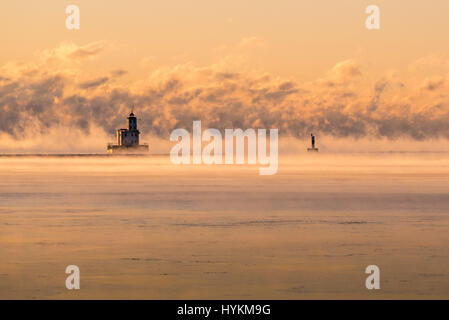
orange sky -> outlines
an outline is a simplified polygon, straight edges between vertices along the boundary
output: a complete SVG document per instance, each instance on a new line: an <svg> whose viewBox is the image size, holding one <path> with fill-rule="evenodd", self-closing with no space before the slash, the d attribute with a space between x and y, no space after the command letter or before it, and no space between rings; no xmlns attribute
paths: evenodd
<svg viewBox="0 0 449 320"><path fill-rule="evenodd" d="M94 130L104 143L113 139L114 129L123 125L123 118L135 103L143 132L166 138L173 128L191 126L192 120L202 120L204 124L217 128L248 127L280 128L280 135L306 137L312 129L319 136L327 135L339 138L363 138L424 140L434 138L449 139L449 78L449 44L447 40L449 3L445 0L423 1L361 1L357 0L277 1L136 1L86 1L30 1L19 0L0 3L0 36L2 43L0 54L0 135L21 139L40 136L40 141L46 141L46 135L56 136L55 130L75 128L89 134ZM81 30L67 30L65 26L67 4L77 4L81 11ZM367 30L365 8L373 3L380 7L380 30Z"/></svg>
<svg viewBox="0 0 449 320"><path fill-rule="evenodd" d="M430 3L422 0L394 1L327 0L305 1L250 1L233 0L221 1L197 0L193 1L170 0L166 1L136 0L123 1L91 0L64 1L54 0L43 0L37 1L17 0L0 3L0 36L2 43L0 62L12 60L29 60L35 51L56 47L63 41L70 41L81 45L100 40L108 41L112 46L111 51L94 65L98 68L125 68L133 71L133 75L140 76L143 71L139 64L142 60L153 63L152 67L192 61L199 64L210 64L242 39L256 37L263 40L265 45L252 52L252 60L255 65L271 73L308 79L320 75L339 61L356 57L364 60L372 71L402 67L423 56L436 53L449 54L449 45L447 41L449 2L445 0L435 0ZM364 25L366 15L364 11L368 4L377 4L381 10L381 30L368 32ZM77 4L81 11L81 30L71 32L65 28L65 7L69 4Z"/></svg>

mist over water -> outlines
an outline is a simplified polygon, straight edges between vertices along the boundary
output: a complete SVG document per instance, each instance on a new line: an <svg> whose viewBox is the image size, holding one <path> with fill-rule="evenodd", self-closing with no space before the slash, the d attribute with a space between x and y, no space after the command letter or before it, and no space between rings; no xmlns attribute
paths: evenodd
<svg viewBox="0 0 449 320"><path fill-rule="evenodd" d="M77 129L63 128L52 129L46 134L35 133L24 138L17 139L0 133L0 155L23 154L99 154L106 154L106 148L108 143L117 141L113 134L106 134L102 129L94 128L87 134ZM341 153L346 154L387 152L427 152L432 153L449 152L449 142L445 139L430 139L419 141L404 138L398 139L348 138L339 138L315 133L317 141L317 146L322 153L329 154ZM279 150L280 156L305 155L310 144L310 136L299 138L291 136L282 136L283 132L280 129ZM176 142L170 142L169 135L160 137L143 133L140 143L148 143L150 147L150 154L168 154ZM202 149L209 143L202 141ZM203 132L209 127L203 127ZM245 130L249 128L239 128ZM221 132L223 137L225 132ZM223 140L222 145L225 145Z"/></svg>
<svg viewBox="0 0 449 320"><path fill-rule="evenodd" d="M448 298L449 226L449 153L422 153L306 154L281 157L278 174L271 176L259 176L258 165L173 165L167 156L127 157L0 157L0 251L3 257L0 267L0 294L2 298L71 298L73 294L65 289L65 266L76 263L81 269L81 289L77 293L77 298L277 298L323 298L368 297L364 284L366 265L377 264L382 272L382 297L429 297Z"/></svg>

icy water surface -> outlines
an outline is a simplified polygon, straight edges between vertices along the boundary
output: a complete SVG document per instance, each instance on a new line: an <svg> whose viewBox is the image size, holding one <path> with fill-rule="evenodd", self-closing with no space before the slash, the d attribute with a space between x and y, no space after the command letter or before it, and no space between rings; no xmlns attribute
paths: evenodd
<svg viewBox="0 0 449 320"><path fill-rule="evenodd" d="M258 176L258 166L175 166L164 156L136 157L85 156L81 157L0 157L0 298L51 299L109 298L134 299L222 298L227 299L378 298L449 298L449 154L417 154L405 154L301 155L281 158L278 174L273 176ZM372 264L379 265L381 272L381 289L375 292L365 289L365 267ZM79 266L81 271L81 290L69 291L65 288L65 267L72 264Z"/></svg>

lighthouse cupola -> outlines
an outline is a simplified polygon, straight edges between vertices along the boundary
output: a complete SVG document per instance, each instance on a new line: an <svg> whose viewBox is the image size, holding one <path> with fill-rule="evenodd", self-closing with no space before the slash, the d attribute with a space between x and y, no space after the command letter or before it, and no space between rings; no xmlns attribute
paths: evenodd
<svg viewBox="0 0 449 320"><path fill-rule="evenodd" d="M137 131L137 119L134 114L135 113L131 112L128 118L129 124L129 131Z"/></svg>

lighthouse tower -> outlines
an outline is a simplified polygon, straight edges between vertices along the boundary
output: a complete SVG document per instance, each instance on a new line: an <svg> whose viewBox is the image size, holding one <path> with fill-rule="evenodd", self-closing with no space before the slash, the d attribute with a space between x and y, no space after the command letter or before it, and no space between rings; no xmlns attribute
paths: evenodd
<svg viewBox="0 0 449 320"><path fill-rule="evenodd" d="M129 126L129 131L137 131L137 119L134 114L135 113L131 112L128 118Z"/></svg>
<svg viewBox="0 0 449 320"><path fill-rule="evenodd" d="M310 152L318 152L318 148L315 147L315 135L314 137L313 133L311 133L311 148L308 148L307 151Z"/></svg>
<svg viewBox="0 0 449 320"><path fill-rule="evenodd" d="M132 111L129 115L128 120L128 129L118 129L117 132L117 144L120 146L131 147L140 145L139 144L139 137L140 133L138 129L137 128L137 119Z"/></svg>
<svg viewBox="0 0 449 320"><path fill-rule="evenodd" d="M128 134L132 135L131 136L130 142L132 146L139 145L139 137L140 133L138 129L137 128L137 119L134 114L135 113L131 112L128 118Z"/></svg>
<svg viewBox="0 0 449 320"><path fill-rule="evenodd" d="M140 132L137 127L137 119L132 110L128 117L128 129L117 129L117 144L109 143L107 149L108 153L146 153L150 150L148 144L140 144L139 138Z"/></svg>

